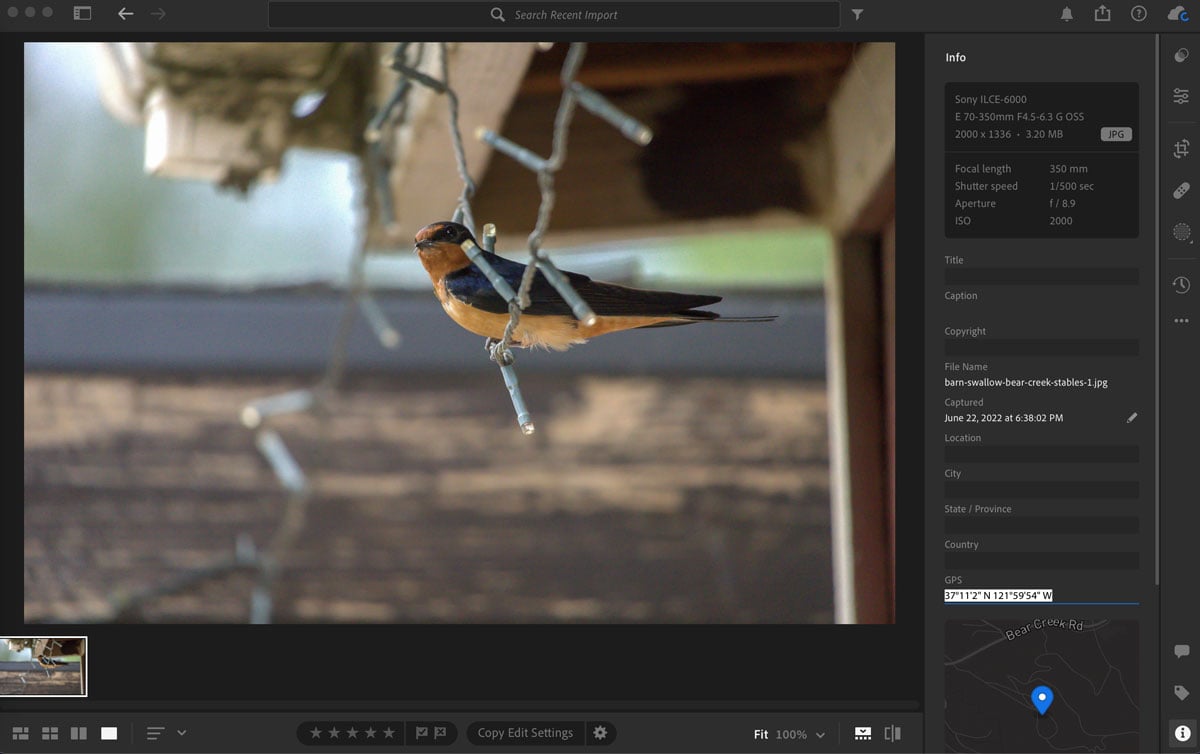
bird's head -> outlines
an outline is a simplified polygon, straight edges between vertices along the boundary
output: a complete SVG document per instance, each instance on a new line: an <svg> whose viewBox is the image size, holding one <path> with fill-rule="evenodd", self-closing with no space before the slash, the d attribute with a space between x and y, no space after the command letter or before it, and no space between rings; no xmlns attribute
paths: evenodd
<svg viewBox="0 0 1200 754"><path fill-rule="evenodd" d="M425 226L415 236L415 249L422 264L435 283L448 273L454 272L469 265L470 261L467 252L469 246L475 243L470 231L458 222L442 221Z"/></svg>
<svg viewBox="0 0 1200 754"><path fill-rule="evenodd" d="M415 237L415 251L422 254L443 245L461 247L464 242L469 240L474 244L474 239L470 231L464 226L458 223L450 221L442 221L430 224L418 231Z"/></svg>

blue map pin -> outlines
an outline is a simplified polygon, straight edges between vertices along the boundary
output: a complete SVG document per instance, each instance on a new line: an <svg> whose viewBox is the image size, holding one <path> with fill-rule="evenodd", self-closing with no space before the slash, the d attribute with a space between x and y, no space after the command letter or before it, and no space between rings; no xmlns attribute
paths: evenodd
<svg viewBox="0 0 1200 754"><path fill-rule="evenodd" d="M1034 706L1038 711L1040 715L1045 715L1048 709L1054 701L1054 692L1047 686L1043 685L1034 688L1031 694L1031 699Z"/></svg>

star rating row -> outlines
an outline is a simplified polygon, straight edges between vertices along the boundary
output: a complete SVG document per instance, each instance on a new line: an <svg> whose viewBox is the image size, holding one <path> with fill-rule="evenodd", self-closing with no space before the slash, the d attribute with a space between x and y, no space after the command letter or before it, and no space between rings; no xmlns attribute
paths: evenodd
<svg viewBox="0 0 1200 754"><path fill-rule="evenodd" d="M397 731L389 726L381 730L370 727L360 730L352 725L344 729L333 727L325 729L315 726L310 729L311 738L319 739L324 736L330 739L338 739L343 737L347 739L357 739L360 735L367 739L372 739L379 735L386 739L391 739L395 737Z"/></svg>

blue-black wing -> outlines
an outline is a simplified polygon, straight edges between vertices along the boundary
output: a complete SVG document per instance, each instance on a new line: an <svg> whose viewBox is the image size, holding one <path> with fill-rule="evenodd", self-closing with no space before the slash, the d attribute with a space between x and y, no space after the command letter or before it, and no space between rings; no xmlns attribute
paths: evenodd
<svg viewBox="0 0 1200 754"><path fill-rule="evenodd" d="M569 282L598 316L649 316L679 314L704 319L718 317L715 313L689 311L695 308L719 302L722 297L647 290L594 281L585 275L563 271ZM495 290L482 271L473 264L445 277L446 293L475 308L492 313L508 313L507 303ZM530 305L523 313L534 315L572 315L571 308L539 270L530 289ZM486 252L485 257L494 269L516 290L527 266Z"/></svg>

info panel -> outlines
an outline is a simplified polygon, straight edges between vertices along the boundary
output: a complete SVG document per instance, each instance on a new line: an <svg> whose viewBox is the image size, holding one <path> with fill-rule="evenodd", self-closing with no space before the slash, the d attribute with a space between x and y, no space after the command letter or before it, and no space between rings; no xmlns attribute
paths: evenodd
<svg viewBox="0 0 1200 754"><path fill-rule="evenodd" d="M946 751L1155 750L1153 703L1157 692L1156 469L1155 43L1152 36L1076 35L930 37L927 47L926 300L926 470L927 572L939 580L927 585L930 630L927 657L945 659L929 676L927 705L929 730L944 730Z"/></svg>

